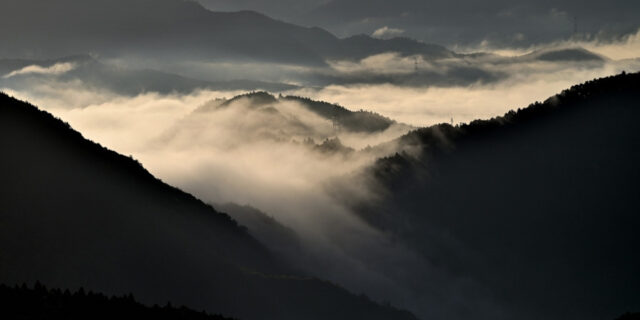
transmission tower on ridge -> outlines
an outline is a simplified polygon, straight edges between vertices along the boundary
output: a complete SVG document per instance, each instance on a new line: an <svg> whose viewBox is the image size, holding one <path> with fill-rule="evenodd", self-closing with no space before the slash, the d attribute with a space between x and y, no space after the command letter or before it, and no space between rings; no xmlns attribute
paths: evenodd
<svg viewBox="0 0 640 320"><path fill-rule="evenodd" d="M337 137L340 130L341 125L340 124L336 116L332 116L332 118L331 119L334 133L334 137L335 135Z"/></svg>

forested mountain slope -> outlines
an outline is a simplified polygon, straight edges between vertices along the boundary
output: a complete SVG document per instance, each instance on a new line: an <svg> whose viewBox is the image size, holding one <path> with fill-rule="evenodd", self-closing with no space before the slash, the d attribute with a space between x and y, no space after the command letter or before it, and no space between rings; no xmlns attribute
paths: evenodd
<svg viewBox="0 0 640 320"><path fill-rule="evenodd" d="M636 253L640 251L640 187L640 134L637 129L640 116L640 74L635 73L599 79L575 86L547 100L491 120L481 120L458 126L443 124L414 131L400 139L406 151L380 161L369 171L384 191L382 200L357 207L361 216L371 224L392 233L420 252L437 266L453 272L458 278L476 282L500 302L505 318L532 319L597 319L612 318L623 312L640 308L637 294L640 290L640 258ZM475 313L475 319L486 318Z"/></svg>

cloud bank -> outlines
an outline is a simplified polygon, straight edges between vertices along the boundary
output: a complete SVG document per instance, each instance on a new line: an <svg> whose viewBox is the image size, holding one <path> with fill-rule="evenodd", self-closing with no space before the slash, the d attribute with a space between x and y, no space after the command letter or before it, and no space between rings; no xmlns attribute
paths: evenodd
<svg viewBox="0 0 640 320"><path fill-rule="evenodd" d="M455 123L471 121L477 119L485 119L500 115L510 110L526 106L530 103L543 100L565 88L575 84L595 78L618 73L624 70L629 71L640 70L640 61L619 64L613 63L598 68L574 69L545 72L544 64L529 66L536 71L512 76L509 81L486 84L481 83L455 87L437 86L422 88L416 88L386 84L332 85L319 89L297 89L296 94L349 106L371 110L401 122L416 126L426 126L439 123L449 123L452 118Z"/></svg>
<svg viewBox="0 0 640 320"><path fill-rule="evenodd" d="M455 123L489 118L503 114L511 109L523 107L535 101L540 101L574 84L624 71L633 72L640 70L640 31L615 41L580 40L552 43L523 50L484 48L475 48L485 52L478 54L468 54L449 59L429 60L419 56L403 56L396 53L387 53L373 56L357 61L331 61L330 66L338 74L334 79L343 80L318 88L304 88L294 91L295 94L332 102L351 107L371 110L402 122L417 126L424 126L444 122L449 123L452 118Z"/></svg>
<svg viewBox="0 0 640 320"><path fill-rule="evenodd" d="M43 75L60 75L68 72L74 69L75 65L71 63L57 63L49 67L44 67L37 65L30 65L25 67L18 70L13 71L3 76L3 78L7 79L13 77L21 75L28 75L32 74Z"/></svg>
<svg viewBox="0 0 640 320"><path fill-rule="evenodd" d="M390 38L398 36L404 33L404 29L394 28L389 28L387 25L383 27L376 30L372 33L372 36L378 38Z"/></svg>

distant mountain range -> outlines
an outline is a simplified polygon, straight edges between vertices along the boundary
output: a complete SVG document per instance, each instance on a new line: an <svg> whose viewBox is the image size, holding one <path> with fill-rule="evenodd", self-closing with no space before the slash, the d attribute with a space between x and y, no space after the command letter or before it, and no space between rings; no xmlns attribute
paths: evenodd
<svg viewBox="0 0 640 320"><path fill-rule="evenodd" d="M373 34L377 31L388 30L389 34L378 32L378 37L402 35L428 42L450 45L472 46L483 42L508 47L526 48L536 44L555 42L568 38L573 30L574 17L578 17L578 33L596 35L603 38L619 36L626 33L636 33L639 27L638 4L623 0L615 0L605 3L594 1L561 0L557 1L543 0L490 0L479 2L472 0L449 1L445 0L397 0L393 2L382 0L196 0L212 10L222 11L255 10L275 18L302 25L323 27L333 33L342 36L362 33Z"/></svg>
<svg viewBox="0 0 640 320"><path fill-rule="evenodd" d="M288 84L239 79L227 81L207 81L190 78L150 69L139 69L102 62L89 55L75 55L61 58L44 60L22 59L0 59L0 86L16 90L30 89L42 79L46 84L53 80L63 83L77 81L88 89L107 90L121 95L134 96L139 94L152 92L164 94L175 93L188 94L199 89L226 91L241 90L265 90L276 92L294 89L298 86ZM52 69L58 66L67 66L67 71L56 73ZM42 68L40 72L28 71L34 68Z"/></svg>
<svg viewBox="0 0 640 320"><path fill-rule="evenodd" d="M3 43L0 53L4 57L26 56L50 58L81 53L93 53L109 57L135 56L143 59L170 60L175 59L204 61L223 60L246 61L261 61L322 66L327 59L360 59L374 54L392 51L407 54L421 54L431 57L443 58L452 56L452 52L440 46L422 43L408 39L381 40L363 36L341 39L320 28L302 27L272 19L259 13L249 11L233 12L211 12L195 2L179 0L63 0L42 2L38 0L7 0L0 3L0 39ZM16 30L20 31L16 37Z"/></svg>
<svg viewBox="0 0 640 320"><path fill-rule="evenodd" d="M342 72L329 68L317 68L312 71L287 71L285 75L273 78L286 79L290 83L250 80L241 77L260 78L260 73L246 73L236 70L224 75L217 74L215 68L208 71L197 71L190 69L179 71L174 68L168 71L160 71L168 68L157 65L150 67L138 66L134 63L120 64L102 60L93 56L85 54L52 59L0 59L0 87L16 90L33 89L37 84L68 83L81 83L86 89L107 90L118 94L130 96L150 92L165 94L172 93L187 94L199 89L226 91L247 91L264 90L275 93L298 89L303 86L310 87L331 85L370 84L390 84L413 87L444 86L463 86L475 83L490 83L505 80L509 75L499 70L501 66L535 62L552 63L579 63L587 67L601 67L608 59L579 47L545 49L514 57L505 57L485 53L465 54L454 54L458 58L429 61L426 65L433 65L437 68L419 66L413 73L400 70L388 70L384 73L377 73L373 70L366 69L350 72ZM486 68L488 63L494 68ZM67 69L53 70L62 67ZM173 74L178 71L181 75Z"/></svg>

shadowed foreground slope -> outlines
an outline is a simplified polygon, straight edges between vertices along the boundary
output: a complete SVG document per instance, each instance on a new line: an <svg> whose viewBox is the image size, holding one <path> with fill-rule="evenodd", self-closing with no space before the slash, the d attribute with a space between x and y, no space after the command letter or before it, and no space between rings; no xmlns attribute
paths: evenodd
<svg viewBox="0 0 640 320"><path fill-rule="evenodd" d="M637 129L640 116L640 74L623 74L577 85L545 101L491 120L473 122L462 126L438 125L409 133L400 140L408 150L423 150L417 154L409 152L380 160L372 171L377 177L377 182L391 190L383 201L359 208L362 217L374 225L395 234L420 252L439 268L449 270L454 277L476 283L490 294L482 295L498 302L500 309L496 313L512 319L606 319L640 307L640 257L640 187L640 134ZM466 308L464 303L452 312L460 317L491 318Z"/></svg>
<svg viewBox="0 0 640 320"><path fill-rule="evenodd" d="M110 295L133 292L143 303L171 303L245 319L415 319L410 314L388 307L379 306L363 296L355 296L330 283L308 278L268 275L292 272L280 263L232 219L191 196L156 179L134 160L120 155L85 139L65 123L28 104L0 94L0 177L0 283L11 284L40 281L49 286L74 289L80 287Z"/></svg>

